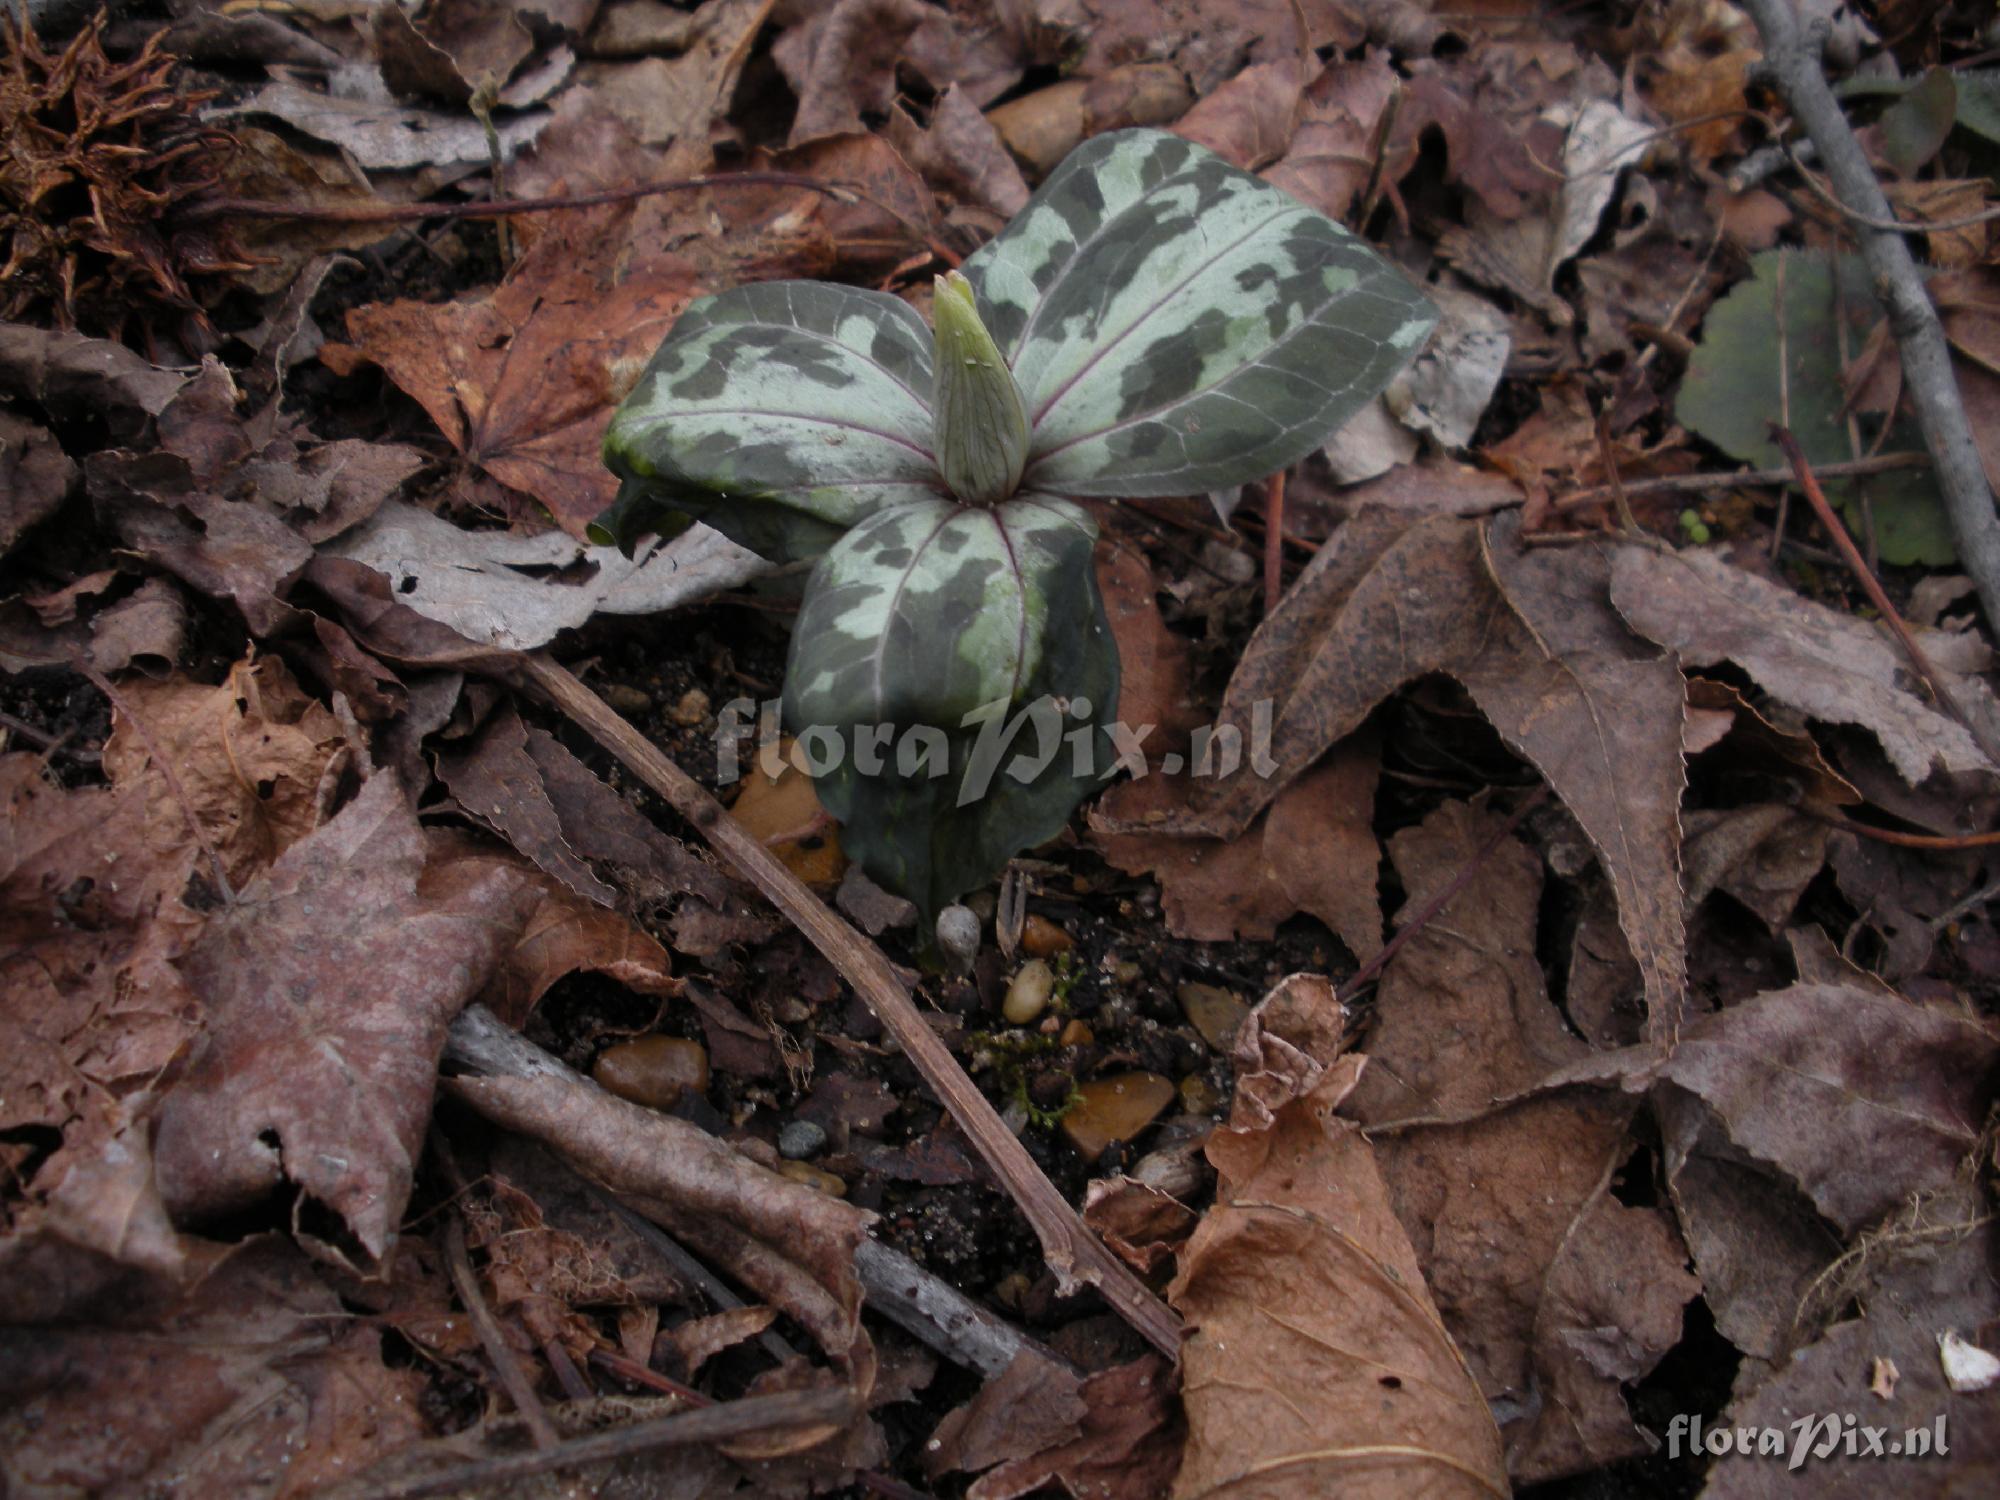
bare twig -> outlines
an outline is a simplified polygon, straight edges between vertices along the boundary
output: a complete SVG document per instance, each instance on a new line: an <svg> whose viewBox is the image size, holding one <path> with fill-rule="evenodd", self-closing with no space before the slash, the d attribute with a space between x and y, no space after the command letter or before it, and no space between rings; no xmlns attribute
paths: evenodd
<svg viewBox="0 0 2000 1500"><path fill-rule="evenodd" d="M862 201L863 195L854 188L795 173L762 171L692 177L579 194L500 200L481 200L455 204L351 204L310 206L274 201L220 197L204 199L182 211L176 222L190 225L220 219L241 219L370 224L419 222L434 219L482 219L619 204L659 194L738 186L790 186L821 193L840 201Z"/></svg>
<svg viewBox="0 0 2000 1500"><path fill-rule="evenodd" d="M536 1447L545 1451L560 1447L561 1437L533 1390L517 1356L485 1300L470 1262L462 1220L454 1214L446 1225L445 1244L448 1269L458 1296L503 1387L525 1424Z"/></svg>
<svg viewBox="0 0 2000 1500"><path fill-rule="evenodd" d="M859 1413L854 1394L843 1388L754 1397L670 1415L647 1422L566 1440L550 1449L460 1463L436 1473L380 1484L361 1482L325 1493L340 1500L421 1500L464 1492L513 1493L501 1487L534 1476L684 1447L715 1444L788 1427L842 1427Z"/></svg>
<svg viewBox="0 0 2000 1500"><path fill-rule="evenodd" d="M1956 383L1945 333L1900 228L1857 226L1855 231L1898 344L1911 397L1935 467L1963 567L1974 580L1990 624L2000 630L2000 521ZM1766 64L1819 153L1837 195L1846 208L1869 219L1894 221L1890 206L1821 69L1816 43L1809 38L1789 0L1743 0L1763 39Z"/></svg>
<svg viewBox="0 0 2000 1500"><path fill-rule="evenodd" d="M1788 485L1795 479L1793 469L1786 467L1715 473L1699 473L1623 481L1622 488L1627 500L1661 494L1700 493L1747 487ZM1848 478L1930 466L1931 458L1925 453L1889 453L1859 460L1820 466L1817 472L1823 478ZM1611 485L1600 485L1570 493L1554 503L1554 509L1563 512L1613 500L1615 491Z"/></svg>
<svg viewBox="0 0 2000 1500"><path fill-rule="evenodd" d="M2000 765L2000 748L1967 713L1893 606L1824 495L1805 455L1790 430L1773 424L1772 436L1793 466L1801 489L1836 549L1884 621L1889 625L1918 674L1922 677L1942 709L1972 736L1991 761Z"/></svg>
<svg viewBox="0 0 2000 1500"><path fill-rule="evenodd" d="M1855 821L1824 810L1807 806L1801 809L1806 815L1835 829L1874 841L1905 848L1939 851L1952 851L2000 846L2000 831L1955 836L1916 834L1893 830Z"/></svg>
<svg viewBox="0 0 2000 1500"><path fill-rule="evenodd" d="M677 1396L696 1408L715 1405L712 1399L653 1370L609 1351L592 1350L591 1361L608 1372L630 1383L665 1394ZM887 1500L934 1500L928 1494L878 1472L864 1471L853 1476L860 1485ZM830 1463L814 1459L812 1455L803 1455L805 1459L823 1469L833 1467Z"/></svg>
<svg viewBox="0 0 2000 1500"><path fill-rule="evenodd" d="M856 1272L869 1305L945 1356L990 1378L999 1374L1025 1347L1054 1361L1058 1357L892 1248L868 1239L856 1251ZM455 1018L447 1035L445 1060L482 1076L556 1078L566 1087L595 1090L600 1087L507 1026L482 1005L473 1004ZM719 1307L739 1307L745 1304L668 1235L618 1197L584 1178L591 1191ZM774 1334L765 1334L765 1348L781 1361L796 1353Z"/></svg>
<svg viewBox="0 0 2000 1500"><path fill-rule="evenodd" d="M526 657L527 679L681 814L794 924L853 986L970 1139L979 1155L1027 1216L1061 1285L1094 1284L1110 1306L1160 1351L1177 1358L1180 1335L1179 1318L1091 1234L924 1019L881 951L819 900L705 790L569 672L543 654Z"/></svg>

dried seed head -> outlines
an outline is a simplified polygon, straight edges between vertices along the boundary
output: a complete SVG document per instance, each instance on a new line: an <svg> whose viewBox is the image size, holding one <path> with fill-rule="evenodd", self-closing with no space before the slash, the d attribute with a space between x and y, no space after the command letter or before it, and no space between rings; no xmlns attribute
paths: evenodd
<svg viewBox="0 0 2000 1500"><path fill-rule="evenodd" d="M972 288L964 276L954 270L936 279L934 305L935 366L934 441L937 460L946 483L959 500L978 505L994 505L1010 497L1019 485L1029 447L1029 425L1020 392L1007 363L979 317Z"/></svg>

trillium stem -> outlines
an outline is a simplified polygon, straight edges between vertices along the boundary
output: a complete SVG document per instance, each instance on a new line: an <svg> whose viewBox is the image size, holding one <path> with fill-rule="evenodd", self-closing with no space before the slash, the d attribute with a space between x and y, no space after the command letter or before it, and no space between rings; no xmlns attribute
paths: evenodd
<svg viewBox="0 0 2000 1500"><path fill-rule="evenodd" d="M980 319L972 287L964 276L954 270L936 278L934 304L935 374L934 413L934 448L942 475L953 494L966 503L989 506L1008 499L1019 486L1029 447L1029 424L1020 391L1002 353Z"/></svg>

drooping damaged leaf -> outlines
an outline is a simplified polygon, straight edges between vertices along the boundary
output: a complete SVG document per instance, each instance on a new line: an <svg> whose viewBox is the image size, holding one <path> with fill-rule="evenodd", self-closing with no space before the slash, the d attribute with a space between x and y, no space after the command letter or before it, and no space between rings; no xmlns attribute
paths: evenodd
<svg viewBox="0 0 2000 1500"><path fill-rule="evenodd" d="M907 895L929 914L989 876L1005 859L1058 833L1109 758L1088 756L1080 774L1065 738L1079 727L1108 724L1117 709L1118 661L1091 563L1096 527L1079 507L1032 496L988 510L932 499L879 512L840 540L815 569L793 637L786 677L785 718L812 767L821 801L843 824L845 849L874 880Z"/></svg>
<svg viewBox="0 0 2000 1500"><path fill-rule="evenodd" d="M1122 496L1178 495L1217 489L1284 467L1312 449L1378 392L1415 353L1435 322L1435 310L1399 271L1333 221L1188 140L1163 132L1134 130L1099 135L1072 154L1002 234L967 261L964 271L1024 394L1034 431L1025 485L1059 494Z"/></svg>

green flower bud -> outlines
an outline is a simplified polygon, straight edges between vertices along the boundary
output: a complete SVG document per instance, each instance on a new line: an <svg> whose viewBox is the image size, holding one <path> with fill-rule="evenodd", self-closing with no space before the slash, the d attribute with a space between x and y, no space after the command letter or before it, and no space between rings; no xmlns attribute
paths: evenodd
<svg viewBox="0 0 2000 1500"><path fill-rule="evenodd" d="M1019 485L1029 447L1029 424L1021 395L1010 368L979 317L971 285L958 271L936 278L934 305L935 366L934 443L939 468L952 493L967 504L992 505L1011 497Z"/></svg>

